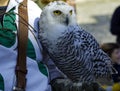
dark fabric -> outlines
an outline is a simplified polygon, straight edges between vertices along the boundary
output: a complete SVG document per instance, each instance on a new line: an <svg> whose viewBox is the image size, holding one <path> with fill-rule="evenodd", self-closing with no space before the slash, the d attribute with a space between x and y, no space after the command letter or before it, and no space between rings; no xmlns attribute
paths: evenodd
<svg viewBox="0 0 120 91"><path fill-rule="evenodd" d="M118 72L118 74L113 74L112 77L114 82L117 83L115 82L120 82L120 65L116 64L113 65L114 67Z"/></svg>
<svg viewBox="0 0 120 91"><path fill-rule="evenodd" d="M120 6L118 7L117 7L113 14L111 21L111 24L110 31L112 34L117 36L117 40L116 40L119 44L120 42Z"/></svg>
<svg viewBox="0 0 120 91"><path fill-rule="evenodd" d="M4 13L6 10L7 6L1 6L0 9L0 23L3 19Z"/></svg>

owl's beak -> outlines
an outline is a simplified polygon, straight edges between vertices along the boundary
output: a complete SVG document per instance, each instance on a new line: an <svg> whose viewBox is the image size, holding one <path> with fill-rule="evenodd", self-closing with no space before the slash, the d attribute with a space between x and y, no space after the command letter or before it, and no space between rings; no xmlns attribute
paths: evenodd
<svg viewBox="0 0 120 91"><path fill-rule="evenodd" d="M65 22L67 26L69 23L69 19L67 14Z"/></svg>

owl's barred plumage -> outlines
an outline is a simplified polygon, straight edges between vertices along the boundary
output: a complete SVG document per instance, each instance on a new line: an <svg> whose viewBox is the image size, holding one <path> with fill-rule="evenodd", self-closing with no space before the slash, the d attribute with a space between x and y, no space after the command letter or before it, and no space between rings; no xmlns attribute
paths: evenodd
<svg viewBox="0 0 120 91"><path fill-rule="evenodd" d="M108 55L103 52L100 48L99 45L93 36L89 33L80 27L75 21L75 14L72 7L65 3L61 1L56 1L51 3L43 9L43 12L41 16L40 23L40 29L41 29L39 33L40 39L40 41L49 54L49 55L53 60L57 66L63 73L67 75L68 78L75 82L89 82L96 81L94 80L98 77L109 76L112 72L111 60L108 56ZM61 11L62 14L53 16L55 15L54 14L53 12L57 10L57 11ZM72 10L72 15L68 12ZM66 21L64 20L69 19ZM63 10L64 8L64 12ZM66 18L65 16L66 14ZM60 17L60 21L59 19Z"/></svg>

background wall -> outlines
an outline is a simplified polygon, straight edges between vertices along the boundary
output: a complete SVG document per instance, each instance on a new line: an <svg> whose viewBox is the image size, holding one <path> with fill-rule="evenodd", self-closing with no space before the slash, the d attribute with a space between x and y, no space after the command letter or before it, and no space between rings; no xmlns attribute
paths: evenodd
<svg viewBox="0 0 120 91"><path fill-rule="evenodd" d="M77 10L77 16L78 22L80 25L81 26L89 32L97 39L99 43L111 42L115 42L115 36L111 35L109 31L110 25L110 23L111 17L115 9L119 4L120 6L120 0L76 0Z"/></svg>

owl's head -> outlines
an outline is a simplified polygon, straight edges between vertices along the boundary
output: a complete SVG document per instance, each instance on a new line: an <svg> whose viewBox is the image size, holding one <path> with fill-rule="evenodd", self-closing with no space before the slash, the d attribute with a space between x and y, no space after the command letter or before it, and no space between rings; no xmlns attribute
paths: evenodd
<svg viewBox="0 0 120 91"><path fill-rule="evenodd" d="M52 25L57 26L55 25L67 26L72 24L76 24L76 17L75 12L73 7L62 1L56 1L49 3L43 10L43 11L40 18L40 22L41 24L40 25L44 24L47 25Z"/></svg>

